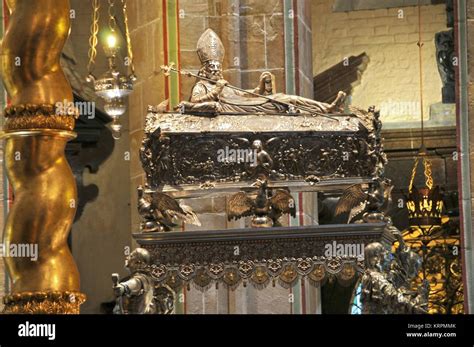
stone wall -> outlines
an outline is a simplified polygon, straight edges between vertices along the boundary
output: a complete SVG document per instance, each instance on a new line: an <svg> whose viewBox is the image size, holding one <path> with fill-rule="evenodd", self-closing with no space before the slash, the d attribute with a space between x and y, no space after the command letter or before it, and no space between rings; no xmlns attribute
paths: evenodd
<svg viewBox="0 0 474 347"><path fill-rule="evenodd" d="M139 158L139 150L143 136L144 122L147 106L157 104L165 99L165 81L163 75L159 75L160 65L164 64L163 29L163 21L162 2L157 0L133 1L128 3L129 24L131 32L131 39L133 46L136 71L138 79L134 87L134 92L129 98L129 127L131 160L130 165L130 189L131 229L133 233L139 230L139 218L137 210L137 186L144 183L144 173Z"/></svg>
<svg viewBox="0 0 474 347"><path fill-rule="evenodd" d="M73 255L78 266L81 278L81 291L87 295L87 300L81 307L81 313L100 313L102 303L113 300L111 273L118 272L122 275L126 274L123 266L125 247L130 247L131 240L130 227L130 192L127 185L130 180L130 162L127 155L130 151L128 113L122 121L123 127L122 137L116 141L113 152L99 167L97 173L91 173L85 168L83 175L83 185L95 184L98 188L99 192L96 200L88 203L85 207L81 217L73 226L70 237ZM90 3L82 0L71 0L71 7L74 11L75 17L71 21L71 33L67 44L73 47L77 75L83 78L88 75L86 70L89 34L92 10ZM106 70L106 62L100 42L97 48L98 56L95 73L99 75ZM101 29L107 22L106 9L102 6L101 19ZM99 141L98 147L102 146Z"/></svg>
<svg viewBox="0 0 474 347"><path fill-rule="evenodd" d="M376 0L335 0L335 4L334 7L335 11L367 10L374 9L401 7L411 6L415 6L419 4L424 5L430 5L434 3L442 3L444 0L386 0L382 1Z"/></svg>
<svg viewBox="0 0 474 347"><path fill-rule="evenodd" d="M394 122L416 121L420 120L419 91L418 16L418 7L409 7L349 12L332 12L333 0L313 0L312 4L313 42L313 74L317 74L348 57L366 52L370 60L367 68L362 77L361 84L353 89L352 104L366 108L372 104L380 108L385 129L391 127ZM447 30L445 5L422 6L422 40L424 44L423 51L424 114L425 120L429 119L430 105L441 101L441 81L436 64L434 36L437 32ZM403 13L403 18L399 18L399 13Z"/></svg>
<svg viewBox="0 0 474 347"><path fill-rule="evenodd" d="M223 63L225 78L232 84L246 88L253 88L257 85L260 74L264 71L271 71L276 77L278 90L284 90L284 58L283 2L279 0L258 1L252 0L239 1L235 0L208 1L204 0L183 0L179 1L180 9L179 27L180 35L181 68L196 71L200 68L200 62L196 53L196 44L202 33L208 28L213 29L220 37L226 49L225 59ZM195 79L182 78L181 93L184 99L188 98Z"/></svg>
<svg viewBox="0 0 474 347"><path fill-rule="evenodd" d="M260 74L264 71L271 71L276 77L276 87L279 92L286 92L285 59L285 17L291 16L295 33L295 47L294 51L296 63L290 68L295 70L296 92L301 95L310 97L312 93L312 86L311 45L304 44L311 41L311 20L310 1L297 1L291 13L285 10L284 1L278 0L261 1L253 0L219 0L215 1L199 0L183 0L179 2L180 8L179 19L181 64L182 68L195 71L199 69L200 63L196 53L196 44L204 29L211 28L220 36L226 48L226 55L224 63L224 75L232 84L246 88L254 88L258 82ZM182 78L181 83L181 97L187 99L194 80Z"/></svg>
<svg viewBox="0 0 474 347"><path fill-rule="evenodd" d="M99 194L96 200L87 204L80 219L74 224L71 233L72 251L77 263L81 278L81 291L88 296L87 301L81 307L81 313L101 313L101 303L113 301L111 274L116 272L123 276L127 274L124 265L126 247L130 248L131 244L130 223L130 196L127 183L129 179L129 162L124 159L124 153L129 151L127 134L123 134L121 140L117 142L111 155L100 167L96 174L92 174L85 171L83 176L84 184L96 184L99 189Z"/></svg>

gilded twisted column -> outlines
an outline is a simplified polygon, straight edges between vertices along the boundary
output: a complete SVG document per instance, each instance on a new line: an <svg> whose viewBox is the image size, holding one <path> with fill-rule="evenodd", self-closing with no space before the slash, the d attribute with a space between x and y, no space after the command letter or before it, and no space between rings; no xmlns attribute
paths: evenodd
<svg viewBox="0 0 474 347"><path fill-rule="evenodd" d="M5 159L7 174L13 189L15 199L7 219L3 240L4 245L28 244L38 246L38 258L35 262L28 257L6 257L5 263L12 282L12 293L4 298L6 313L79 313L79 307L86 297L80 293L79 273L67 243L67 237L75 214L77 203L77 194L75 182L71 169L65 158L64 148L67 142L75 137L74 131L75 113L63 106L73 101L72 90L60 66L60 55L70 30L69 10L69 0L7 0L10 13L9 25L1 45L0 72L12 104L5 111L5 123L2 136L5 141Z"/></svg>

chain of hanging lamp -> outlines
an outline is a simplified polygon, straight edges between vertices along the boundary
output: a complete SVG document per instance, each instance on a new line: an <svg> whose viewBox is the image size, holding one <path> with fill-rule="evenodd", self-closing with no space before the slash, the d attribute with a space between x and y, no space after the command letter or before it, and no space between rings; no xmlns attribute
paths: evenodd
<svg viewBox="0 0 474 347"><path fill-rule="evenodd" d="M128 22L127 8L127 4L126 0L122 0L122 5L124 20L125 29L125 33L127 45L129 63L130 69L133 77L135 77L135 71L133 57L132 43L131 42L129 27Z"/></svg>
<svg viewBox="0 0 474 347"><path fill-rule="evenodd" d="M88 75L91 76L95 65L95 60L97 55L98 33L99 32L100 2L99 0L92 0L93 14L92 22L90 29L89 46L88 57L89 59L87 67L88 71Z"/></svg>
<svg viewBox="0 0 474 347"><path fill-rule="evenodd" d="M108 0L108 5L109 3L108 10L108 22L109 28L111 32L115 32L116 27L115 10L115 0Z"/></svg>
<svg viewBox="0 0 474 347"><path fill-rule="evenodd" d="M89 58L87 67L89 76L92 75L96 61L97 53L98 35L100 27L99 25L100 15L100 0L91 0L93 13L90 31L88 57ZM127 0L121 0L124 20L125 38L126 39L128 60L126 61L126 65L130 67L132 78L135 78L135 72L133 52L129 27L127 9ZM108 23L109 29L113 35L116 31L117 26L115 10L115 0L108 0Z"/></svg>
<svg viewBox="0 0 474 347"><path fill-rule="evenodd" d="M409 192L412 192L415 179L420 159L421 157L423 164L424 168L425 184L428 189L432 189L433 185L432 168L431 161L428 159L424 141L424 98L423 91L424 87L423 80L423 47L424 45L422 41L422 24L421 5L420 0L418 0L418 24L419 28L418 33L418 42L417 42L419 53L419 84L420 88L419 92L420 98L421 131L421 146L414 163L409 184Z"/></svg>

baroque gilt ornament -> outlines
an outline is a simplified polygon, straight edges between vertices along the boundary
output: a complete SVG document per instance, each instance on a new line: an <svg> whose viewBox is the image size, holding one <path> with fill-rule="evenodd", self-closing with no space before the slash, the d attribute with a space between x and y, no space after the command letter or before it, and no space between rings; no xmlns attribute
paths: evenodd
<svg viewBox="0 0 474 347"><path fill-rule="evenodd" d="M10 280L9 293L4 299L4 313L79 313L79 308L86 296L80 293L80 283L79 272L67 242L77 206L77 192L76 183L64 151L67 142L75 138L74 128L77 111L73 106L73 95L71 87L60 64L61 53L70 31L70 6L67 0L22 1L10 0L5 3L9 11L8 27L1 43L1 77L9 98L9 105L5 110L5 122L1 136L4 141L5 167L15 200L10 209L3 234L3 244L35 244L40 252L37 261L19 257L5 257L5 268ZM21 66L16 65L16 61L21 61Z"/></svg>
<svg viewBox="0 0 474 347"><path fill-rule="evenodd" d="M424 281L429 281L428 312L438 314L458 314L464 312L464 300L461 261L461 241L459 229L459 219L455 216L449 216L444 205L444 197L440 187L435 184L432 173L432 166L426 148L422 147L414 162L407 200L407 206L409 222L409 227L403 231L401 243L409 245L423 260L420 273L412 280L411 284L414 288ZM414 184L418 166L421 161L425 180L423 188L417 188Z"/></svg>

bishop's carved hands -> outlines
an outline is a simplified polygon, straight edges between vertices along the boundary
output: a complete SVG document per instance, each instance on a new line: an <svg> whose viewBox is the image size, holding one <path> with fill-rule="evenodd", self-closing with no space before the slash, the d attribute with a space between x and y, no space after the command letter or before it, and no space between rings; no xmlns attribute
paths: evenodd
<svg viewBox="0 0 474 347"><path fill-rule="evenodd" d="M230 83L224 79L221 79L216 82L216 84L214 90L217 94L221 94L225 86L226 86Z"/></svg>

